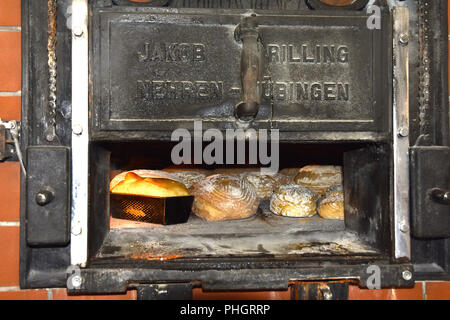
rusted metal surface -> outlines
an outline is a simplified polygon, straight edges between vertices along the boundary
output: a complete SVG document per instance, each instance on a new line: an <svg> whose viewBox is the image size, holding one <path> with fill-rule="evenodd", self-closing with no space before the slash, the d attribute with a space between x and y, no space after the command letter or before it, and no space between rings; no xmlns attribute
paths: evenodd
<svg viewBox="0 0 450 320"><path fill-rule="evenodd" d="M45 139L50 142L57 140L56 129L56 119L57 97L57 61L56 54L57 32L57 0L48 0L48 41L47 45L48 57L49 84L48 101L47 120L45 132Z"/></svg>

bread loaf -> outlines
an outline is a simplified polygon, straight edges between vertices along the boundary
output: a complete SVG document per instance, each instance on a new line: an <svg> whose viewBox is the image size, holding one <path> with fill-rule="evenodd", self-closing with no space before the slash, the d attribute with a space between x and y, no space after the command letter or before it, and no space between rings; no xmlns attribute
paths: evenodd
<svg viewBox="0 0 450 320"><path fill-rule="evenodd" d="M189 192L183 183L169 179L163 178L149 178L151 177L144 178L132 172L125 173L124 179L110 188L110 192L116 194L124 194L154 197L167 197L188 196Z"/></svg>
<svg viewBox="0 0 450 320"><path fill-rule="evenodd" d="M239 219L250 217L256 213L258 208L259 202L256 193L249 183L237 176L229 176L217 174L205 178L196 184L191 189L191 193L195 198L193 206L193 212L198 216L209 221L215 221Z"/></svg>
<svg viewBox="0 0 450 320"><path fill-rule="evenodd" d="M259 199L269 199L275 189L276 189L281 185L280 180L276 175L262 174L257 172L255 173L246 173L242 175L242 178L250 184L254 189Z"/></svg>
<svg viewBox="0 0 450 320"><path fill-rule="evenodd" d="M290 217L310 217L315 215L316 211L316 203L318 196L316 192L304 186L292 184L290 185L281 185L273 194L270 201L270 210L275 214Z"/></svg>
<svg viewBox="0 0 450 320"><path fill-rule="evenodd" d="M303 185L321 194L323 194L330 186L342 184L343 180L342 167L338 166L320 165L309 165L301 168L294 180L295 184Z"/></svg>
<svg viewBox="0 0 450 320"><path fill-rule="evenodd" d="M326 192L322 200L320 200L318 208L318 212L321 217L326 219L330 219L343 220L344 218L344 196L343 189L341 185L331 186Z"/></svg>
<svg viewBox="0 0 450 320"><path fill-rule="evenodd" d="M124 180L126 175L129 173L133 173L137 175L142 178L159 178L168 179L176 181L183 183L183 181L172 174L164 171L157 170L137 169L139 170L135 170L123 172L117 175L111 180L110 185L110 190L111 190L119 183Z"/></svg>
<svg viewBox="0 0 450 320"><path fill-rule="evenodd" d="M206 175L202 173L195 171L175 171L171 173L171 174L182 181L188 189L192 187L192 186L200 181L206 177Z"/></svg>

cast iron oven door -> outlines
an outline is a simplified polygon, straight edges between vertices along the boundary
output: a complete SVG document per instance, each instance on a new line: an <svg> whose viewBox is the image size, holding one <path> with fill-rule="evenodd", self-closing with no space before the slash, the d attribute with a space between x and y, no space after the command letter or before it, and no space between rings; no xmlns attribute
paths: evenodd
<svg viewBox="0 0 450 320"><path fill-rule="evenodd" d="M380 19L381 29L368 29L367 24L368 16L365 11L347 11L329 12L299 11L288 14L275 11L211 10L123 7L94 9L93 15L91 63L93 75L93 138L105 136L105 131L116 131L129 138L131 131L192 129L194 121L200 119L208 126L221 129L238 127L242 121L251 121L253 127L278 128L283 131L340 133L351 132L354 138L372 138L388 131L390 111L387 76L389 69L388 15L384 10Z"/></svg>
<svg viewBox="0 0 450 320"><path fill-rule="evenodd" d="M448 107L447 72L441 67L446 64L447 32L446 19L439 20L441 9L446 11L446 1L412 0L402 1L408 8L390 7L391 1L376 1L380 9L379 24L367 24L371 14L361 9L365 1L353 1L351 7L331 9L320 0L276 1L219 1L225 4L239 3L248 5L224 9L215 7L218 1L162 0L136 4L126 0L23 0L23 83L21 140L27 172L21 178L21 288L67 287L75 293L101 293L122 292L132 287L158 293L159 284L190 288L201 285L206 290L238 290L285 289L294 281L312 281L349 280L367 286L368 266L374 264L380 267L382 287L412 287L418 273L427 279L441 279L449 274L448 248L449 240L448 190L449 186ZM346 219L341 228L357 235L359 240L368 239L376 255L353 257L320 256L282 259L251 258L159 261L96 260L96 254L111 234L109 227L109 174L113 147L136 153L139 149L130 150L133 145L157 142L169 146L172 131L181 127L192 131L195 120L202 120L203 129L280 129L280 145L308 145L318 149L323 145L346 145L346 150L339 154L344 165ZM66 14L72 12L72 29L66 27Z"/></svg>

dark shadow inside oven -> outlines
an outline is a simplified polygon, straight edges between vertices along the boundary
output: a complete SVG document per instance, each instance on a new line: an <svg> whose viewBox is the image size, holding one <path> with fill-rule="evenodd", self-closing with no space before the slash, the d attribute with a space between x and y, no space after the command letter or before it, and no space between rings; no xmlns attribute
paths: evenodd
<svg viewBox="0 0 450 320"><path fill-rule="evenodd" d="M362 143L309 144L281 143L279 149L279 169L315 164L343 165L344 179L345 220L327 220L316 215L310 218L292 218L276 216L261 204L258 215L244 220L213 222L204 221L192 213L187 223L167 226L157 225L143 225L110 219L109 182L114 175L120 172L137 169L164 169L171 165L171 150L175 142L149 142L91 143L89 234L89 263L129 265L142 263L169 267L184 263L248 261L283 262L317 259L324 260L344 260L348 263L384 259L390 256L391 231L390 226L392 206L390 172L391 168L390 153L388 144ZM196 165L204 169L240 167L244 166Z"/></svg>

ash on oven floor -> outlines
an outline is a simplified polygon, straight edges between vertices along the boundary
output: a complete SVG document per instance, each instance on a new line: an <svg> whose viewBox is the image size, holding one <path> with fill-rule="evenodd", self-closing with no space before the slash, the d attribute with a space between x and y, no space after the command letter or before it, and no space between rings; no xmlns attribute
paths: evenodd
<svg viewBox="0 0 450 320"><path fill-rule="evenodd" d="M184 224L165 226L156 225L148 228L127 228L111 229L95 259L103 260L128 258L135 260L161 261L188 258L267 256L273 257L291 255L300 256L323 255L374 255L378 253L357 236L349 231L345 231L345 222L338 220L327 220L316 216L309 218L294 218L280 217L268 212L260 212L256 216L243 220L212 222L207 222L191 214L189 221Z"/></svg>

